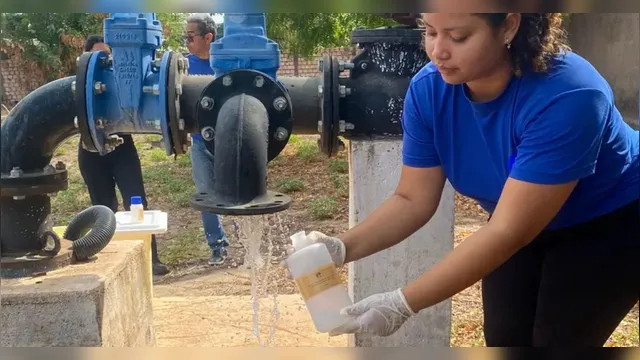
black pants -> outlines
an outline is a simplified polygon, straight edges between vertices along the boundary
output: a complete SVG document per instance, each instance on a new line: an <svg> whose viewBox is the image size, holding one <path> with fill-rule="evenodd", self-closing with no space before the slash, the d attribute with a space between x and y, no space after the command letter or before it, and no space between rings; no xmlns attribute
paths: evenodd
<svg viewBox="0 0 640 360"><path fill-rule="evenodd" d="M124 211L130 211L130 197L135 196L141 196L144 208L147 209L147 202L139 157L133 139L131 135L121 135L124 142L109 154L103 156L86 150L79 143L78 156L79 169L89 192L92 205L104 205L117 212L119 207L115 189L117 185L123 200ZM152 242L154 261L156 256L156 245L155 236L152 236Z"/></svg>
<svg viewBox="0 0 640 360"><path fill-rule="evenodd" d="M565 346L602 346L623 319L638 301L640 294L640 203L635 201L627 206L588 222L560 230L545 231L482 281L482 290L484 314L484 331L487 346L496 347Z"/></svg>

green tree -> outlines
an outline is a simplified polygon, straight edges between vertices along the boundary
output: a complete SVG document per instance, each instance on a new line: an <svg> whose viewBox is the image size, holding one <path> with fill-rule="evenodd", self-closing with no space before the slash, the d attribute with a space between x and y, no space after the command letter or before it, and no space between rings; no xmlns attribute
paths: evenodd
<svg viewBox="0 0 640 360"><path fill-rule="evenodd" d="M350 42L350 33L357 28L372 28L397 25L395 21L372 14L366 13L266 13L267 25L267 36L279 43L282 49L295 57L303 57L308 58L314 56L319 49L323 48L348 46Z"/></svg>

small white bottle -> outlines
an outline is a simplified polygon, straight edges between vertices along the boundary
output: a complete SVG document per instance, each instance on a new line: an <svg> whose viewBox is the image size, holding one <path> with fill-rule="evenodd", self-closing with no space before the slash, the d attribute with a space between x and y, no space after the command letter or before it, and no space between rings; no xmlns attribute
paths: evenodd
<svg viewBox="0 0 640 360"><path fill-rule="evenodd" d="M130 223L142 223L144 220L144 208L142 202L142 198L139 196L132 196L130 200Z"/></svg>
<svg viewBox="0 0 640 360"><path fill-rule="evenodd" d="M289 256L287 260L288 269L298 288L304 300L309 313L318 332L326 333L344 324L350 318L339 314L341 309L353 304L345 286L341 281L340 276L325 244L319 243L310 243L304 231L301 231L290 236L295 252Z"/></svg>

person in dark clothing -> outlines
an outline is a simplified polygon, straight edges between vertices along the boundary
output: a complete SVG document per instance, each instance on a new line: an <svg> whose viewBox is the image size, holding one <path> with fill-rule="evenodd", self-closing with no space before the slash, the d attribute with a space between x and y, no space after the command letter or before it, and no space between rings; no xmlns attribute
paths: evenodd
<svg viewBox="0 0 640 360"><path fill-rule="evenodd" d="M118 202L115 190L116 184L123 199L123 206L126 211L130 211L130 201L132 196L142 196L144 209L148 208L139 157L133 139L131 135L120 135L123 140L122 144L106 155L102 156L98 153L87 150L80 141L78 149L78 163L81 174L88 189L92 205L102 205L111 208L115 213L118 209ZM84 52L99 51L111 52L109 47L104 41L104 37L97 35L87 37L84 48ZM167 266L160 262L158 255L156 238L152 235L152 251L153 275L164 275L169 272Z"/></svg>

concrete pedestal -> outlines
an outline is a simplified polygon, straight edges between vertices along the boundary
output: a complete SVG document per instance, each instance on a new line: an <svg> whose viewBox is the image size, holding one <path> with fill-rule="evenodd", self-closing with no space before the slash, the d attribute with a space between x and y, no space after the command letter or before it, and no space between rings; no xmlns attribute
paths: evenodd
<svg viewBox="0 0 640 360"><path fill-rule="evenodd" d="M445 256L453 247L454 205L454 191L447 181L438 211L429 223L406 240L391 248L349 265L349 291L354 300L358 301L372 294L394 290L411 282ZM354 226L365 218L392 194L398 183L402 167L401 152L401 140L358 140L349 142L350 170L350 227ZM351 336L350 345L360 347L415 346L449 346L451 326L451 302L449 300L423 311L409 321L394 335L382 338L363 335ZM400 218L389 218L389 222L404 221Z"/></svg>
<svg viewBox="0 0 640 360"><path fill-rule="evenodd" d="M145 261L143 241L114 241L97 255L95 261L67 266L38 277L17 279L3 279L0 288L1 296L0 329L0 346L39 347L55 346L74 347L120 347L155 346L150 279Z"/></svg>

